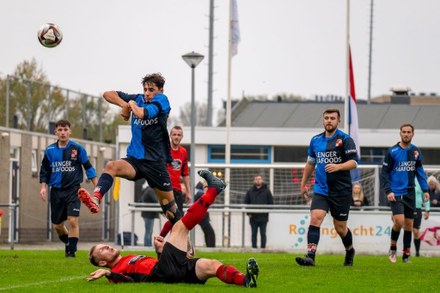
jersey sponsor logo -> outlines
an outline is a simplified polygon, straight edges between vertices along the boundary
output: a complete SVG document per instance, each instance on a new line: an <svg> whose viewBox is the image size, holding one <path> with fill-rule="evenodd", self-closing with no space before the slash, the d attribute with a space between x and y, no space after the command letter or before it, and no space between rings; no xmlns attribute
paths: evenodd
<svg viewBox="0 0 440 293"><path fill-rule="evenodd" d="M137 118L133 119L133 122L131 122L135 125L146 126L157 124L158 124L158 117L154 117L156 118L150 119L145 120Z"/></svg>
<svg viewBox="0 0 440 293"><path fill-rule="evenodd" d="M318 164L334 164L341 163L342 161L342 157L338 156L338 153L335 151L329 151L325 152L318 152L316 153L317 161Z"/></svg>
<svg viewBox="0 0 440 293"><path fill-rule="evenodd" d="M402 172L415 171L415 167L416 163L415 161L405 161L403 162L399 162L399 163L395 170L397 171L395 172Z"/></svg>
<svg viewBox="0 0 440 293"><path fill-rule="evenodd" d="M129 265L135 264L138 260L140 260L146 257L146 256L145 256L140 255L136 256L130 259L128 262Z"/></svg>
<svg viewBox="0 0 440 293"><path fill-rule="evenodd" d="M53 173L58 172L73 172L76 170L75 166L72 166L72 161L57 161L51 163L52 171Z"/></svg>
<svg viewBox="0 0 440 293"><path fill-rule="evenodd" d="M71 158L72 160L76 160L78 156L78 153L76 149L73 149L71 153Z"/></svg>
<svg viewBox="0 0 440 293"><path fill-rule="evenodd" d="M181 170L182 165L182 161L179 159L174 159L171 163L171 164L173 168L173 170L177 171Z"/></svg>

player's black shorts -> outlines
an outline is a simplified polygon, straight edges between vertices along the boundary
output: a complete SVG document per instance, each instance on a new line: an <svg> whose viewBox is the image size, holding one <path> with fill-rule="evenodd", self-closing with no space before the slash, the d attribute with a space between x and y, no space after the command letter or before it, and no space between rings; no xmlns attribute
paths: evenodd
<svg viewBox="0 0 440 293"><path fill-rule="evenodd" d="M50 193L51 215L51 220L53 224L59 224L67 220L67 216L72 216L79 217L81 204L78 198L77 192L80 187L79 185L67 188L50 188Z"/></svg>
<svg viewBox="0 0 440 293"><path fill-rule="evenodd" d="M131 165L132 165L136 172L136 175L133 181L136 181L143 178L147 180L149 186L153 188L157 188L162 191L172 191L172 186L168 171L165 162L159 162L133 158L134 157L128 157L122 159L126 161Z"/></svg>
<svg viewBox="0 0 440 293"><path fill-rule="evenodd" d="M407 194L402 196L395 196L396 201L392 202L390 202L390 206L392 211L392 216L397 215L404 214L404 217L410 219L414 219L416 215L415 193L414 189L410 190L409 189Z"/></svg>
<svg viewBox="0 0 440 293"><path fill-rule="evenodd" d="M155 267L149 279L154 282L175 283L179 282L190 283L202 284L206 283L206 280L204 281L198 279L195 272L196 264L199 258L188 259L186 256L186 252L178 249L170 243L166 242L163 248L162 254L158 263Z"/></svg>
<svg viewBox="0 0 440 293"><path fill-rule="evenodd" d="M422 209L420 208L416 208L416 215L413 222L413 228L418 229L420 229L421 225L422 217Z"/></svg>
<svg viewBox="0 0 440 293"><path fill-rule="evenodd" d="M325 210L327 213L330 209L330 212L333 218L339 221L347 221L348 219L352 198L351 194L344 195L340 196L326 196L318 194L314 194L312 198L311 210L318 209Z"/></svg>

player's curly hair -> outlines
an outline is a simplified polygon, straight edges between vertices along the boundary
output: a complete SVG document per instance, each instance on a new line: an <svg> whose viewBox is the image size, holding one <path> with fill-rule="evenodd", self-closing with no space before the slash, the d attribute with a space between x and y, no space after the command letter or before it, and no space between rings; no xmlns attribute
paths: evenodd
<svg viewBox="0 0 440 293"><path fill-rule="evenodd" d="M142 78L142 85L143 85L150 83L154 83L159 89L162 89L163 88L165 83L165 79L162 75L161 73L155 73L151 74L148 74Z"/></svg>

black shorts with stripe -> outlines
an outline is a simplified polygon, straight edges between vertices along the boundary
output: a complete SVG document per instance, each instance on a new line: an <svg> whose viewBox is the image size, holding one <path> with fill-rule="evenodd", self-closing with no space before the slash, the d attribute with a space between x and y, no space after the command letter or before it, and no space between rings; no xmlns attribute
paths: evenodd
<svg viewBox="0 0 440 293"><path fill-rule="evenodd" d="M172 191L172 186L168 171L165 162L150 161L143 159L137 159L133 157L122 158L126 161L131 165L132 165L136 172L136 175L133 181L136 181L140 179L146 179L149 186L153 188L157 188L162 191Z"/></svg>
<svg viewBox="0 0 440 293"><path fill-rule="evenodd" d="M178 249L170 243L166 242L163 248L163 250L158 263L153 270L149 279L153 282L176 283L180 282L187 283L203 284L207 282L205 281L199 280L196 275L195 268L196 270L196 264L199 258L188 259L186 252Z"/></svg>
<svg viewBox="0 0 440 293"><path fill-rule="evenodd" d="M66 188L50 188L51 219L53 224L59 224L67 220L67 217L70 216L79 217L80 211L81 203L78 198L77 192L80 187L79 185Z"/></svg>
<svg viewBox="0 0 440 293"><path fill-rule="evenodd" d="M393 216L396 215L404 214L404 217L409 219L413 219L415 218L417 213L416 209L415 194L415 190L413 189L409 189L407 194L405 195L399 196L395 196L395 201L389 203L392 211Z"/></svg>
<svg viewBox="0 0 440 293"><path fill-rule="evenodd" d="M318 209L324 210L331 213L331 216L335 219L339 221L347 221L348 219L352 198L351 194L335 196L326 196L319 194L314 194L312 198L311 210Z"/></svg>

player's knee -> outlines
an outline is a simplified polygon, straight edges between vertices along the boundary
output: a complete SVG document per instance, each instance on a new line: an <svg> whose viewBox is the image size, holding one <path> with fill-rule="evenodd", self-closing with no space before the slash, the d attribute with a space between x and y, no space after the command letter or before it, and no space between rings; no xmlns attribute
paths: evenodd
<svg viewBox="0 0 440 293"><path fill-rule="evenodd" d="M116 165L114 161L110 161L105 165L104 172L105 173L113 173L116 169Z"/></svg>

